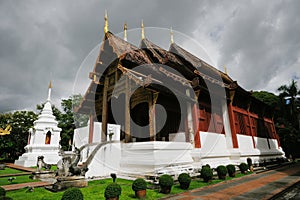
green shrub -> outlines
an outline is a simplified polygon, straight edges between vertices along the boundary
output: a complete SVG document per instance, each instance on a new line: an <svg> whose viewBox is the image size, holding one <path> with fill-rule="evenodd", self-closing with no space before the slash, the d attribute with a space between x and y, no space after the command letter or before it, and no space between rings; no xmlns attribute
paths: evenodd
<svg viewBox="0 0 300 200"><path fill-rule="evenodd" d="M225 166L221 165L217 167L217 172L219 179L226 179L227 172L227 168Z"/></svg>
<svg viewBox="0 0 300 200"><path fill-rule="evenodd" d="M0 200L13 200L11 197L3 196L1 198L0 196Z"/></svg>
<svg viewBox="0 0 300 200"><path fill-rule="evenodd" d="M6 190L4 188L0 187L0 197L4 197L6 194Z"/></svg>
<svg viewBox="0 0 300 200"><path fill-rule="evenodd" d="M179 184L180 182L180 187L183 189L188 189L191 182L191 178L189 174L185 173L181 173L178 178Z"/></svg>
<svg viewBox="0 0 300 200"><path fill-rule="evenodd" d="M81 189L75 188L68 188L63 194L62 199L60 200L83 200L83 195L81 191L79 190Z"/></svg>
<svg viewBox="0 0 300 200"><path fill-rule="evenodd" d="M243 173L245 173L248 169L248 165L245 163L241 163L239 166L240 171Z"/></svg>
<svg viewBox="0 0 300 200"><path fill-rule="evenodd" d="M252 167L252 159L251 158L247 158L247 162L249 169L250 167L251 165Z"/></svg>
<svg viewBox="0 0 300 200"><path fill-rule="evenodd" d="M105 198L110 198L119 197L121 194L122 189L121 188L119 184L115 183L112 183L110 184L106 187L105 192L104 194Z"/></svg>
<svg viewBox="0 0 300 200"><path fill-rule="evenodd" d="M137 178L139 179L134 180L132 186L133 191L135 191L146 190L147 188L147 184L145 180L141 178Z"/></svg>
<svg viewBox="0 0 300 200"><path fill-rule="evenodd" d="M174 182L173 178L169 175L167 174L165 174L159 177L159 185L162 187L172 187L174 183Z"/></svg>
<svg viewBox="0 0 300 200"><path fill-rule="evenodd" d="M213 174L213 172L211 168L207 166L203 166L200 173L201 173L201 176L205 182L207 182L211 180L212 180Z"/></svg>
<svg viewBox="0 0 300 200"><path fill-rule="evenodd" d="M226 166L228 173L230 177L235 177L235 175L236 169L234 165L230 164Z"/></svg>

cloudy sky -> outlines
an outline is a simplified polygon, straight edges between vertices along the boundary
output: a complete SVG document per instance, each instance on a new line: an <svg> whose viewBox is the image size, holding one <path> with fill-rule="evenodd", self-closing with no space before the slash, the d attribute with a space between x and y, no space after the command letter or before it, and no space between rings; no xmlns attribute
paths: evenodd
<svg viewBox="0 0 300 200"><path fill-rule="evenodd" d="M222 71L225 64L230 76L247 90L265 90L276 92L276 88L283 84L287 84L293 79L298 80L298 85L300 89L300 1L281 0L265 1L218 0L184 1L180 0L150 1L132 0L124 1L120 0L114 1L90 0L86 1L63 0L51 1L41 0L12 1L0 0L0 112L23 109L34 109L36 104L43 102L46 98L49 80L53 80L53 100L55 104L59 104L61 98L66 98L72 94L76 74L83 61L89 53L103 38L103 16L106 8L109 16L109 28L112 33L120 33L125 20L129 29L139 28L141 19L143 19L146 27L153 27L168 28L172 26L175 31L175 43L176 41L176 33L181 33L194 39L205 49L211 60L209 62ZM191 52L197 51L191 47L186 46Z"/></svg>

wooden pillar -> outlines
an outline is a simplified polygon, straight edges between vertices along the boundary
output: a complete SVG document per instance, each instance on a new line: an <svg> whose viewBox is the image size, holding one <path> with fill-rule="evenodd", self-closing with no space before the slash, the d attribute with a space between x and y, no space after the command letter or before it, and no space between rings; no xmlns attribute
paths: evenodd
<svg viewBox="0 0 300 200"><path fill-rule="evenodd" d="M127 143L131 141L130 126L130 92L131 94L130 81L129 79L126 75L125 88L125 143Z"/></svg>
<svg viewBox="0 0 300 200"><path fill-rule="evenodd" d="M200 130L199 123L199 110L196 102L193 106L192 111L193 117L193 121L194 137L194 144L195 148L201 148Z"/></svg>
<svg viewBox="0 0 300 200"><path fill-rule="evenodd" d="M230 121L231 133L233 148L237 148L239 147L238 145L237 134L235 125L235 121L233 109L232 103L235 95L235 90L231 90L230 92L229 90L230 101L228 107L229 117Z"/></svg>
<svg viewBox="0 0 300 200"><path fill-rule="evenodd" d="M107 114L108 108L107 98L108 82L108 77L105 77L103 92L102 109L102 127L101 138L101 142L106 142L107 140L107 116L108 118Z"/></svg>
<svg viewBox="0 0 300 200"><path fill-rule="evenodd" d="M247 115L249 122L251 137L252 135L253 148L256 148L255 140L254 137L254 133L252 125L252 123L250 115L249 108L247 110Z"/></svg>
<svg viewBox="0 0 300 200"><path fill-rule="evenodd" d="M232 104L231 103L228 105L229 115L230 121L230 125L231 129L232 137L233 148L238 148L238 143L236 131L235 124L235 122L233 108Z"/></svg>
<svg viewBox="0 0 300 200"><path fill-rule="evenodd" d="M150 96L152 97L150 101L149 102L149 127L150 137L150 141L156 141L156 126L155 109L155 105L158 97L158 93L154 93Z"/></svg>
<svg viewBox="0 0 300 200"><path fill-rule="evenodd" d="M89 119L89 142L88 140L89 144L93 143L93 139L94 127L94 119L93 114L90 114Z"/></svg>
<svg viewBox="0 0 300 200"><path fill-rule="evenodd" d="M192 106L191 102L187 101L186 106L186 112L185 129L185 133L186 131L185 136L186 142L190 142L192 143L195 141L190 141L190 134L192 134L193 126ZM191 97L190 89L186 89L186 95L187 97Z"/></svg>

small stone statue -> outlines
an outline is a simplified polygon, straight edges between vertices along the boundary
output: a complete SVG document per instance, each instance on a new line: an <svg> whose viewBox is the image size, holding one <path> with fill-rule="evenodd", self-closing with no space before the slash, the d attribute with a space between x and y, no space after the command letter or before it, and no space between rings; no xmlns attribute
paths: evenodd
<svg viewBox="0 0 300 200"><path fill-rule="evenodd" d="M65 156L64 153L61 152L62 159L58 161L57 166L57 171L56 175L61 177L74 176L80 176L78 175L84 176L86 171L89 169L86 167L82 168L78 167L78 163L81 157L81 151L77 148L75 146L75 158L72 163L71 161L71 157L69 156Z"/></svg>
<svg viewBox="0 0 300 200"><path fill-rule="evenodd" d="M51 169L51 165L44 162L44 156L38 156L37 161L37 172L41 172L42 168L46 168L44 169L48 171Z"/></svg>

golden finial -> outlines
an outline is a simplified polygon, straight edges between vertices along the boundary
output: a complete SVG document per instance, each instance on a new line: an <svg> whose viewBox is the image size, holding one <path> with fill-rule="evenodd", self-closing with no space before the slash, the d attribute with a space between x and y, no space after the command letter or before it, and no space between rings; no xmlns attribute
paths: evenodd
<svg viewBox="0 0 300 200"><path fill-rule="evenodd" d="M104 33L107 33L108 31L108 19L107 10L105 10L105 14L104 19L105 20Z"/></svg>
<svg viewBox="0 0 300 200"><path fill-rule="evenodd" d="M171 26L170 33L170 39L172 45L174 42L174 34Z"/></svg>
<svg viewBox="0 0 300 200"><path fill-rule="evenodd" d="M224 66L224 71L226 75L227 73L227 68L228 67Z"/></svg>
<svg viewBox="0 0 300 200"><path fill-rule="evenodd" d="M127 41L127 25L125 21L124 26L124 40Z"/></svg>
<svg viewBox="0 0 300 200"><path fill-rule="evenodd" d="M144 30L144 26L143 19L141 23L142 33L142 39L146 38L145 37Z"/></svg>
<svg viewBox="0 0 300 200"><path fill-rule="evenodd" d="M52 88L52 81L50 80L48 87L48 88Z"/></svg>

